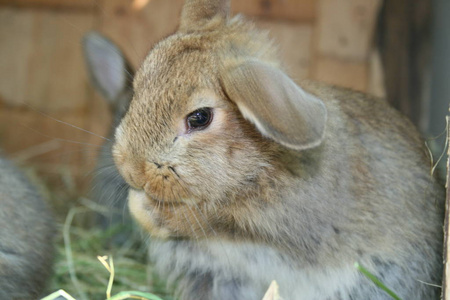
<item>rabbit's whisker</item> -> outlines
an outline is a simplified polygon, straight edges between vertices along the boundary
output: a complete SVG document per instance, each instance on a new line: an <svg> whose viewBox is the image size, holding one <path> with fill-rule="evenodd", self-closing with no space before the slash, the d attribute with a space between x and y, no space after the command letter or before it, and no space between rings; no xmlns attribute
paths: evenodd
<svg viewBox="0 0 450 300"><path fill-rule="evenodd" d="M79 130L83 132L87 133L100 138L107 141L111 141L111 140L103 136L102 136L90 131L77 126L61 120L51 116L43 112L32 107L30 104L24 103L24 105L25 105L32 110L45 117L54 121L65 125Z"/></svg>
<svg viewBox="0 0 450 300"><path fill-rule="evenodd" d="M118 204L120 200L121 199L125 199L124 203L126 206L127 202L127 196L123 197L124 193L125 195L128 190L128 186L127 185L123 185L119 190L117 193L121 196L119 197L115 197L115 195L111 194L110 198L115 198L114 201L107 201L109 202L113 205Z"/></svg>
<svg viewBox="0 0 450 300"><path fill-rule="evenodd" d="M128 204L127 197L124 197L125 199L122 204L122 210L121 208L122 213L121 215L122 219L122 223L128 225L132 223L126 223L130 221L126 219L129 214L127 213L128 209ZM120 204L120 202L116 200L117 201L113 201L114 204ZM123 195L123 191L122 189L122 193Z"/></svg>
<svg viewBox="0 0 450 300"><path fill-rule="evenodd" d="M62 144L58 141L54 140L50 140L40 144L32 146L20 151L13 153L14 160L19 161L25 161L31 158L44 154L51 152L60 148Z"/></svg>
<svg viewBox="0 0 450 300"><path fill-rule="evenodd" d="M191 222L190 222L188 217L186 215L183 209L181 209L181 211L187 223L188 223L192 233L192 235L197 241L199 240L198 237L195 232L194 228L192 226Z"/></svg>
<svg viewBox="0 0 450 300"><path fill-rule="evenodd" d="M108 171L110 173L108 174L113 174L115 177L116 178L120 176L120 173L119 176L115 169L115 167L114 165L110 165L108 166L103 166L89 172L90 174L88 175L92 175L98 177L102 175L106 175Z"/></svg>
<svg viewBox="0 0 450 300"><path fill-rule="evenodd" d="M213 236L217 236L217 234L213 227L209 224L208 220L196 203L194 203L200 215L208 226L213 234L215 235ZM181 177L179 177L179 181L177 181L177 182L181 188L185 191L186 194L190 194L189 193L187 189L184 185L184 183L185 183ZM202 229L205 234L206 239L207 238L206 234L203 228ZM204 203L204 204L206 208L206 203ZM189 204L185 204L188 205L189 207ZM216 214L217 216L217 211ZM200 223L199 224L201 227ZM198 220L197 221L198 223Z"/></svg>
<svg viewBox="0 0 450 300"><path fill-rule="evenodd" d="M202 231L204 235L206 240L208 240L208 237L202 225L198 219L195 213L192 209L190 205L188 204L186 204L186 205L190 211L192 215L195 219L197 223Z"/></svg>
<svg viewBox="0 0 450 300"><path fill-rule="evenodd" d="M86 146L90 146L94 147L99 148L102 146L100 145L87 143L70 140L60 138L56 138L45 134L41 132L26 125L23 125L23 126L32 131L40 135L56 141L65 142L67 143L78 144Z"/></svg>
<svg viewBox="0 0 450 300"><path fill-rule="evenodd" d="M175 207L174 203L171 203L173 211L175 216L176 230L176 234L179 234L180 233L179 229L180 231L179 226L179 219L177 215L177 211Z"/></svg>
<svg viewBox="0 0 450 300"><path fill-rule="evenodd" d="M206 223L213 234L215 236L217 236L217 234L213 227L209 224L208 220L201 210L197 203L193 203L193 204L200 215L205 222ZM188 209L191 209L189 204L185 204L190 208ZM202 227L202 229L205 234L205 238L206 236L206 234ZM200 223L199 224L201 227Z"/></svg>
<svg viewBox="0 0 450 300"><path fill-rule="evenodd" d="M215 237L219 237L217 233L208 221L208 220L201 210L201 208L196 204L198 203L194 203L198 212L209 228ZM203 202L203 207L204 211L208 211L208 206L210 206L216 216L216 219L219 219L217 212L216 206L214 202L210 202L209 205L205 202ZM188 194L188 192L184 184L185 183L181 177L179 178L180 180L176 182L179 184L181 188L185 190L186 194ZM225 252L225 256L229 263L231 265L231 261L227 252ZM219 238L218 240L221 245L225 250L226 248L223 243ZM206 240L208 240L208 238L206 235L204 230L201 226L197 218L196 218L205 235ZM185 204L188 205L189 207L189 204ZM193 214L192 210L191 211Z"/></svg>
<svg viewBox="0 0 450 300"><path fill-rule="evenodd" d="M120 191L118 192L120 196L120 198L116 198L115 201L111 202L114 204L119 203L119 200L123 198L126 200L122 202L124 202L123 205L123 212L124 210L124 213L128 206L128 198L126 194L128 191L128 187L127 185L123 185L125 186L121 187ZM123 196L124 195L126 196Z"/></svg>

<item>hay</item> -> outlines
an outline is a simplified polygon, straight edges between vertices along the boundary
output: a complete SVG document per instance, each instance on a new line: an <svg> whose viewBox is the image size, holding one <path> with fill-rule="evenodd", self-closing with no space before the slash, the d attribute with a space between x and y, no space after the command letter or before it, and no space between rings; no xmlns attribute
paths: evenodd
<svg viewBox="0 0 450 300"><path fill-rule="evenodd" d="M165 283L154 277L154 272L147 262L146 248L138 234L132 235L129 240L120 245L111 243L111 238L122 231L129 233L130 229L125 227L115 228L105 231L97 227L87 228L73 224L75 219L94 212L87 206L79 206L70 210L64 223L60 228L57 241L57 255L54 267L54 273L48 291L58 290L43 299L50 300L52 295L65 297L65 299L93 300L98 299L141 299L162 300L152 293L160 295L165 299L172 299L165 288ZM114 258L114 264L103 256L104 252L110 254L106 257ZM66 294L71 296L67 299Z"/></svg>

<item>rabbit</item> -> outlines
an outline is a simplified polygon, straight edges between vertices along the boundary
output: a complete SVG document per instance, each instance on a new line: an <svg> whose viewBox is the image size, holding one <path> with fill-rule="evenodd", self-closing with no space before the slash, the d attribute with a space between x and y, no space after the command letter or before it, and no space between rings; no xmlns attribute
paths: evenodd
<svg viewBox="0 0 450 300"><path fill-rule="evenodd" d="M230 17L230 0L185 0L178 31L156 44L135 74L133 85L134 92L128 110L116 129L112 154L118 170L129 186L128 203L131 214L150 236L149 255L157 271L176 287L177 296L182 300L205 299L261 299L272 280L277 280L282 299L316 300L390 299L389 295L364 276L354 265L360 263L403 299L438 299L442 268L442 231L444 190L431 175L426 150L419 134L412 123L383 100L350 90L307 80L296 83L289 76L278 57L276 47L267 34L239 16Z"/></svg>
<svg viewBox="0 0 450 300"><path fill-rule="evenodd" d="M129 223L131 219L127 210L127 202L128 186L121 176L119 175L112 158L111 148L114 142L114 130L125 113L131 100L133 91L131 86L132 78L134 73L129 63L118 46L101 34L95 31L92 31L84 35L82 43L84 56L91 83L107 102L113 116L112 129L108 136L108 140L102 145L99 155L94 178L93 179L93 189L92 196L94 200L108 208L112 208L109 214L98 216L97 222L104 230L111 229L115 226ZM126 238L120 234L113 237L117 242L121 242Z"/></svg>
<svg viewBox="0 0 450 300"><path fill-rule="evenodd" d="M55 225L53 217L49 209L36 189L18 169L9 161L5 158L0 156L0 202L1 206L0 213L0 299L39 299L51 274L54 250L53 242L55 234Z"/></svg>

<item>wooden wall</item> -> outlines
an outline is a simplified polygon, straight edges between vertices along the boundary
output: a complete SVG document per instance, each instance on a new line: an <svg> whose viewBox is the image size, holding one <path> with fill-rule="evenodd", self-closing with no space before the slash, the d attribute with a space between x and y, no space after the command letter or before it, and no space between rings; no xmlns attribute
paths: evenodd
<svg viewBox="0 0 450 300"><path fill-rule="evenodd" d="M94 29L104 33L119 45L131 62L133 67L137 67L153 44L176 29L183 0L174 0L0 0L0 147L18 161L34 167L47 178L59 179L66 173L76 179L84 178L95 164L96 150L103 140L72 126L76 126L100 135L106 135L109 130L110 115L106 105L89 84L81 51L80 39L88 31ZM280 45L282 55L293 79L310 78L348 87L378 95L384 95L382 70L379 57L373 46L374 27L381 0L233 0L232 5L233 12L243 14L256 21L258 26L268 29Z"/></svg>

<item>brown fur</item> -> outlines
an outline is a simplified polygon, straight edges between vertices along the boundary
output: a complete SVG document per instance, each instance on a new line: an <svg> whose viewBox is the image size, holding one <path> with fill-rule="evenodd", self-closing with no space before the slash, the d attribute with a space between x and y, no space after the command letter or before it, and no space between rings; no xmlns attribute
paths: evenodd
<svg viewBox="0 0 450 300"><path fill-rule="evenodd" d="M136 75L134 83L135 94L128 111L117 130L113 154L119 171L131 187L129 198L131 212L155 240L151 257L173 278L181 277L180 290L183 299L228 299L226 293L236 295L237 299L259 299L272 279L279 280L282 295L288 299L385 299L387 295L368 282L352 267L355 261L360 262L381 278L406 300L437 296L439 291L416 280L439 284L440 267L442 190L429 173L426 153L418 133L408 121L385 102L356 92L306 81L297 86L282 74L275 49L265 35L238 18L230 19L218 8L219 13L182 21L182 29L154 47ZM202 107L213 107L214 119L206 130L186 132L185 119L190 112ZM250 84L247 77L230 78L231 72L251 61L276 75ZM289 108L256 113L246 101L257 93L262 106L277 101ZM309 118L296 106L300 100L306 106L317 98L326 109L326 116L316 108L307 112L319 115ZM314 139L314 144L300 138L291 143L289 124ZM276 268L271 264L279 260L283 267L269 274L253 274L254 270ZM271 94L279 84L292 88L292 93L281 96ZM251 248L253 262L236 269L233 263L246 257ZM185 10L191 12L204 6L203 1L186 1ZM301 282L307 286L300 294L289 280ZM296 118L307 118L308 126L302 127ZM216 7L227 7L227 1L218 1ZM211 282L197 282L198 276ZM189 18L193 13L184 13L183 18ZM336 270L336 277L328 278Z"/></svg>

